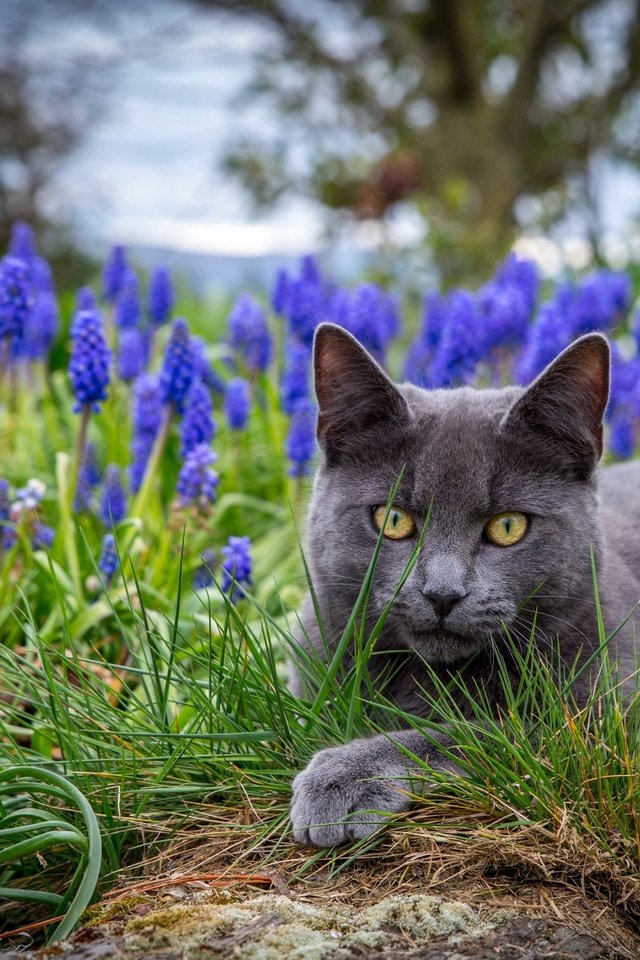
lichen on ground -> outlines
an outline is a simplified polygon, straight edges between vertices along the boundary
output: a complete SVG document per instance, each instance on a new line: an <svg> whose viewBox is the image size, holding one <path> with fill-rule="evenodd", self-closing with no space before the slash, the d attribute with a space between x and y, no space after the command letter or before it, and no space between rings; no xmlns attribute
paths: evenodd
<svg viewBox="0 0 640 960"><path fill-rule="evenodd" d="M132 958L147 951L165 949L178 940L187 957L195 958L204 952L231 952L240 960L321 960L352 956L354 950L383 950L394 945L419 946L435 938L453 937L457 939L484 934L504 918L504 912L489 922L479 911L466 904L425 895L392 896L361 910L344 904L314 905L280 895L267 894L239 903L206 902L173 905L129 920L121 933L126 956Z"/></svg>

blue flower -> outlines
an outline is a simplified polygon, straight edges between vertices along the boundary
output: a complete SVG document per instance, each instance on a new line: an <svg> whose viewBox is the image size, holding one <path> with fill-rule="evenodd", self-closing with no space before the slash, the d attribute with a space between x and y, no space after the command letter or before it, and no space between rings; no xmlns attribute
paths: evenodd
<svg viewBox="0 0 640 960"><path fill-rule="evenodd" d="M48 293L41 293L37 298L25 322L23 347L22 351L23 355L32 360L41 360L47 357L59 331L59 316L57 303L55 297Z"/></svg>
<svg viewBox="0 0 640 960"><path fill-rule="evenodd" d="M33 531L33 548L36 550L49 549L52 547L55 537L55 531L52 527L37 521L34 526Z"/></svg>
<svg viewBox="0 0 640 960"><path fill-rule="evenodd" d="M15 541L15 530L13 525L10 521L10 507L9 484L5 478L0 479L0 549L9 549Z"/></svg>
<svg viewBox="0 0 640 960"><path fill-rule="evenodd" d="M308 398L310 390L310 376L311 348L306 344L295 341L289 341L286 350L285 370L282 377L280 394L282 408L286 413L291 414L298 400Z"/></svg>
<svg viewBox="0 0 640 960"><path fill-rule="evenodd" d="M185 320L178 317L173 323L169 340L166 347L160 377L160 394L162 404L172 403L179 413L183 412L185 399L194 376L194 370L195 358L188 326Z"/></svg>
<svg viewBox="0 0 640 960"><path fill-rule="evenodd" d="M540 284L539 270L536 264L531 260L523 259L512 253L506 259L496 272L495 281L501 286L515 286L519 291L524 301L526 313L530 317L536 305Z"/></svg>
<svg viewBox="0 0 640 960"><path fill-rule="evenodd" d="M126 517L127 509L126 494L122 482L120 468L114 464L110 464L105 471L99 515L103 523L108 527L118 524Z"/></svg>
<svg viewBox="0 0 640 960"><path fill-rule="evenodd" d="M524 349L516 364L516 377L519 383L526 384L535 378L573 339L571 319L571 312L574 299L574 290L570 285L564 284L558 287L553 298L542 305L533 324L529 329Z"/></svg>
<svg viewBox="0 0 640 960"><path fill-rule="evenodd" d="M132 492L137 493L142 483L147 465L162 418L159 386L156 378L150 375L142 374L135 382L133 388L133 402L132 421L133 431L131 451L132 455L132 462L129 468L129 481Z"/></svg>
<svg viewBox="0 0 640 960"><path fill-rule="evenodd" d="M33 230L30 224L24 221L16 221L12 225L8 247L9 256L22 260L29 266L37 257L37 250Z"/></svg>
<svg viewBox="0 0 640 960"><path fill-rule="evenodd" d="M285 314L288 296L289 278L287 271L281 267L277 272L271 295L271 305L274 312L281 316Z"/></svg>
<svg viewBox="0 0 640 960"><path fill-rule="evenodd" d="M233 585L234 589L231 599L235 601L244 595L244 591L240 585L244 584L251 585L252 581L251 577L252 573L251 543L248 536L230 536L227 545L223 547L221 551L223 559L221 564L223 573L222 590L227 593Z"/></svg>
<svg viewBox="0 0 640 960"><path fill-rule="evenodd" d="M331 318L347 330L380 361L384 360L385 351L390 341L399 331L399 318L396 306L391 296L374 283L364 283L358 285L350 294L343 290L336 291L329 301L327 312Z"/></svg>
<svg viewBox="0 0 640 960"><path fill-rule="evenodd" d="M478 294L480 316L479 351L483 358L489 358L497 350L512 349L522 344L526 337L530 319L530 311L526 294L517 284L503 281L493 280L483 286Z"/></svg>
<svg viewBox="0 0 640 960"><path fill-rule="evenodd" d="M199 336L192 335L191 338L194 366L194 377L199 379L216 394L222 396L224 393L225 385L222 379L212 367L207 356L207 346L205 341Z"/></svg>
<svg viewBox="0 0 640 960"><path fill-rule="evenodd" d="M455 290L449 296L447 306L447 316L440 340L434 358L431 373L432 387L442 387L468 383L472 380L479 357L480 338L479 333L480 320L476 298L470 292L463 290Z"/></svg>
<svg viewBox="0 0 640 960"><path fill-rule="evenodd" d="M104 336L102 321L98 311L88 310L77 313L74 318L71 332L73 340L71 359L69 365L69 374L76 401L74 412L79 412L86 406L90 406L92 410L99 411L101 402L107 399L107 389L110 379L110 368L111 354Z"/></svg>
<svg viewBox="0 0 640 960"><path fill-rule="evenodd" d="M614 414L610 424L609 437L609 448L616 457L620 459L627 459L633 456L636 443L636 434L634 421L629 413L625 411L621 411Z"/></svg>
<svg viewBox="0 0 640 960"><path fill-rule="evenodd" d="M93 290L90 286L83 286L76 291L74 313L77 312L87 310L95 310L97 306L96 296Z"/></svg>
<svg viewBox="0 0 640 960"><path fill-rule="evenodd" d="M160 266L154 269L151 276L149 288L148 307L149 318L154 326L160 326L167 322L171 314L174 304L174 292L170 274L167 268Z"/></svg>
<svg viewBox="0 0 640 960"><path fill-rule="evenodd" d="M147 361L148 342L144 332L136 327L122 329L119 338L117 367L119 378L126 382L130 382L134 380L144 371Z"/></svg>
<svg viewBox="0 0 640 960"><path fill-rule="evenodd" d="M236 301L229 316L230 343L233 349L241 356L248 371L252 373L264 372L269 365L272 354L272 339L268 329L264 309L248 294L241 294Z"/></svg>
<svg viewBox="0 0 640 960"><path fill-rule="evenodd" d="M246 380L238 377L230 380L226 387L224 402L224 411L230 427L234 430L241 431L246 427L251 405L251 395L249 385Z"/></svg>
<svg viewBox="0 0 640 960"><path fill-rule="evenodd" d="M92 442L87 442L84 449L83 456L79 471L74 502L74 509L78 512L90 509L93 489L100 483L101 477L95 446Z"/></svg>
<svg viewBox="0 0 640 960"><path fill-rule="evenodd" d="M6 255L0 262L0 339L9 339L20 342L23 337L25 325L33 305L32 297L30 293L27 266L24 261Z"/></svg>
<svg viewBox="0 0 640 960"><path fill-rule="evenodd" d="M178 477L177 490L183 507L192 503L203 506L214 502L219 479L217 473L210 467L217 459L216 455L207 444L203 443L192 449L187 455Z"/></svg>
<svg viewBox="0 0 640 960"><path fill-rule="evenodd" d="M309 474L311 461L316 451L316 431L317 409L314 403L308 399L302 399L297 401L290 420L287 442L287 455L291 464L290 474L295 477L301 477Z"/></svg>
<svg viewBox="0 0 640 960"><path fill-rule="evenodd" d="M51 266L44 258L37 256L31 265L31 280L33 287L37 294L43 293L55 296L55 288Z"/></svg>
<svg viewBox="0 0 640 960"><path fill-rule="evenodd" d="M105 264L102 277L103 289L103 296L106 301L110 303L114 302L118 296L122 287L128 267L124 247L117 245L111 249L110 254Z"/></svg>
<svg viewBox="0 0 640 960"><path fill-rule="evenodd" d="M199 379L195 379L192 383L186 398L184 415L180 426L181 442L181 454L183 458L195 447L202 443L210 444L215 434L215 422L213 418L213 410L210 392Z"/></svg>
<svg viewBox="0 0 640 960"><path fill-rule="evenodd" d="M139 293L139 284L137 276L133 270L127 268L122 279L120 289L117 296L114 315L115 324L121 330L139 326L141 317L141 313Z"/></svg>
<svg viewBox="0 0 640 960"><path fill-rule="evenodd" d="M202 563L195 571L193 575L193 586L196 590L207 588L213 584L213 572L215 568L216 560L216 556L214 550L207 549L202 552L201 557Z"/></svg>
<svg viewBox="0 0 640 960"><path fill-rule="evenodd" d="M286 296L283 300L282 307L289 324L289 328L293 337L311 345L316 326L323 318L326 306L326 299L323 281L314 258L308 256L302 259L300 275L296 278L288 278Z"/></svg>
<svg viewBox="0 0 640 960"><path fill-rule="evenodd" d="M405 365L405 378L414 384L424 387L431 386L430 368L435 352L438 346L447 317L447 306L445 298L437 293L430 293L424 297L421 323L418 333L408 350Z"/></svg>
<svg viewBox="0 0 640 960"><path fill-rule="evenodd" d="M629 308L631 297L631 284L627 275L602 269L590 274L581 281L575 289L571 312L572 335L576 337L589 332L610 330L617 324Z"/></svg>
<svg viewBox="0 0 640 960"><path fill-rule="evenodd" d="M119 565L118 553L116 547L116 543L113 534L108 533L103 537L100 555L98 561L98 567L104 576L106 583L110 582L118 569Z"/></svg>

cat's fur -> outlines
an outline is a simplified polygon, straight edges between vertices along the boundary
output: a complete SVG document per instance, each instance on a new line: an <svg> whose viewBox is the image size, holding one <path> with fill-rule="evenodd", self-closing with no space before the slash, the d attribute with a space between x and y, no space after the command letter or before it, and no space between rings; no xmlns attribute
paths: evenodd
<svg viewBox="0 0 640 960"><path fill-rule="evenodd" d="M338 638L355 603L377 539L371 509L386 502L392 485L404 470L395 502L413 515L420 529L431 502L433 506L420 557L393 607L370 667L394 664L395 678L385 694L416 715L427 712L419 687L430 687L424 660L445 680L460 669L499 706L502 691L491 647L502 644L508 659L502 624L524 645L536 610L538 643L541 648L558 636L564 661L587 655L598 645L590 550L595 552L606 627L615 629L640 600L640 462L597 470L602 444L602 421L609 391L609 350L606 338L594 333L572 344L529 388L424 390L408 384L396 386L353 338L334 325L324 324L317 331L314 351L316 392L319 404L318 433L322 454L310 506L308 550L313 581L331 643ZM448 764L437 748L414 730L359 740L319 752L293 782L292 823L298 840L327 846L364 836L378 826L380 815L366 811L398 811L407 807L408 751L438 768ZM384 539L369 601L369 619L375 623L400 578L416 541ZM515 509L530 516L529 530L518 544L503 549L483 540L483 528L492 514ZM633 673L635 636L640 616L634 615L616 639L621 676ZM424 593L433 592L466 594L442 622ZM327 657L310 602L301 612L305 635L319 653ZM301 693L301 679L294 674L293 687ZM451 744L444 729L441 742Z"/></svg>

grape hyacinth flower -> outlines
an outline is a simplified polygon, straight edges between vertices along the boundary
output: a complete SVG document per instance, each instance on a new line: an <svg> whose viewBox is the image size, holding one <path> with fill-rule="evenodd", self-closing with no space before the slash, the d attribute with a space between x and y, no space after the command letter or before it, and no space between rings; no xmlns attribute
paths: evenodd
<svg viewBox="0 0 640 960"><path fill-rule="evenodd" d="M9 484L5 478L0 479L0 550L10 549L16 538L15 530L10 521L10 507Z"/></svg>
<svg viewBox="0 0 640 960"><path fill-rule="evenodd" d="M76 312L88 310L95 310L97 307L97 302L95 293L90 286L83 286L76 291L75 300L75 306L74 313Z"/></svg>
<svg viewBox="0 0 640 960"><path fill-rule="evenodd" d="M272 339L267 325L265 313L261 306L248 294L241 294L235 303L229 316L230 345L242 358L246 369L253 374L263 372L268 368L272 355Z"/></svg>
<svg viewBox="0 0 640 960"><path fill-rule="evenodd" d="M47 292L38 296L30 313L27 318L24 329L23 355L32 360L43 360L47 357L56 338L59 328L59 316L57 303L55 297Z"/></svg>
<svg viewBox="0 0 640 960"><path fill-rule="evenodd" d="M27 266L24 261L6 255L0 262L0 340L7 342L21 342L23 337L25 325L33 305L32 297L30 293Z"/></svg>
<svg viewBox="0 0 640 960"><path fill-rule="evenodd" d="M109 584L119 567L119 560L114 535L109 533L103 537L100 555L98 561L98 568L102 573L107 584Z"/></svg>
<svg viewBox="0 0 640 960"><path fill-rule="evenodd" d="M34 550L46 550L52 547L55 537L55 530L50 526L37 521L33 528L33 539L32 541Z"/></svg>
<svg viewBox="0 0 640 960"><path fill-rule="evenodd" d="M122 279L121 286L115 302L114 319L116 326L121 330L138 327L141 319L141 312L139 294L139 284L137 276L133 270L127 269Z"/></svg>
<svg viewBox="0 0 640 960"><path fill-rule="evenodd" d="M191 504L205 507L214 502L216 495L216 489L219 481L218 474L211 468L217 459L216 455L207 444L203 443L198 445L188 453L179 474L177 484L177 491L180 496L181 506L185 507Z"/></svg>
<svg viewBox="0 0 640 960"><path fill-rule="evenodd" d="M93 490L100 484L101 476L95 447L93 443L89 442L85 445L82 461L79 469L74 502L74 510L78 512L90 509Z"/></svg>
<svg viewBox="0 0 640 960"><path fill-rule="evenodd" d="M613 415L610 425L608 446L612 453L619 459L628 459L633 456L636 444L636 434L634 422L630 414L626 410L622 410Z"/></svg>
<svg viewBox="0 0 640 960"><path fill-rule="evenodd" d="M297 401L291 417L287 441L287 455L291 465L289 471L291 476L298 478L308 475L310 471L310 464L316 451L316 431L317 409L314 403L308 399L302 399Z"/></svg>
<svg viewBox="0 0 640 960"><path fill-rule="evenodd" d="M341 290L337 291L329 301L328 312L330 317L354 336L379 362L383 362L386 349L389 342L399 331L399 318L396 306L391 296L374 283L360 284L350 293Z"/></svg>
<svg viewBox="0 0 640 960"><path fill-rule="evenodd" d="M117 367L118 375L124 382L129 383L136 379L144 370L147 362L147 340L144 332L136 327L122 329L119 338Z"/></svg>
<svg viewBox="0 0 640 960"><path fill-rule="evenodd" d="M131 448L132 462L129 468L129 481L132 492L137 493L140 488L157 434L161 424L162 412L158 382L156 377L144 374L135 381L133 388L132 419L133 432Z"/></svg>
<svg viewBox="0 0 640 960"><path fill-rule="evenodd" d="M288 273L285 269L281 268L276 272L276 277L272 291L270 300L273 311L282 317L285 313L287 304L289 281Z"/></svg>
<svg viewBox="0 0 640 960"><path fill-rule="evenodd" d="M127 510L126 495L122 482L120 468L114 464L110 464L105 471L99 514L101 520L108 528L119 523L126 517Z"/></svg>
<svg viewBox="0 0 640 960"><path fill-rule="evenodd" d="M80 311L74 318L72 333L73 341L71 359L69 365L69 374L76 401L74 412L81 412L85 407L96 412L100 410L100 403L107 399L107 389L110 379L109 371L111 355L104 336L102 321L97 310Z"/></svg>
<svg viewBox="0 0 640 960"><path fill-rule="evenodd" d="M238 377L229 381L226 388L224 402L224 411L229 425L233 431L241 431L245 429L248 420L251 404L251 395L249 385L246 380Z"/></svg>
<svg viewBox="0 0 640 960"><path fill-rule="evenodd" d="M221 551L223 559L221 564L223 573L222 591L228 592L233 585L231 600L234 602L244 596L243 584L252 585L252 570L251 543L248 536L230 536L227 545L223 547Z"/></svg>
<svg viewBox="0 0 640 960"><path fill-rule="evenodd" d="M114 303L120 292L123 284L128 267L124 247L120 245L116 245L112 249L104 267L102 278L103 290L103 297L109 303Z"/></svg>
<svg viewBox="0 0 640 960"><path fill-rule="evenodd" d="M213 572L215 568L216 560L215 552L211 549L206 549L201 553L200 557L202 564L194 571L192 583L195 590L202 589L209 587L213 584Z"/></svg>
<svg viewBox="0 0 640 960"><path fill-rule="evenodd" d="M454 290L448 298L447 317L439 344L434 357L431 373L433 387L441 387L469 383L474 375L478 358L478 329L479 319L476 299L470 292L463 290Z"/></svg>
<svg viewBox="0 0 640 960"><path fill-rule="evenodd" d="M570 318L574 295L574 289L569 284L563 284L558 287L553 298L542 305L533 324L529 329L524 349L516 364L516 378L519 383L526 384L535 378L571 341L572 335Z"/></svg>
<svg viewBox="0 0 640 960"><path fill-rule="evenodd" d="M37 259L37 250L33 230L30 224L24 221L15 221L12 225L8 247L8 254L12 257L22 260L29 266Z"/></svg>
<svg viewBox="0 0 640 960"><path fill-rule="evenodd" d="M611 330L627 311L631 301L631 283L627 274L604 270L598 270L583 278L575 290L571 313L571 330L573 337L595 331L604 331Z"/></svg>
<svg viewBox="0 0 640 960"><path fill-rule="evenodd" d="M310 379L311 349L308 345L294 341L288 341L285 353L285 368L282 378L280 392L282 409L288 414L292 413L297 402L308 397L310 392Z"/></svg>
<svg viewBox="0 0 640 960"><path fill-rule="evenodd" d="M191 335L191 342L193 357L194 371L193 369L194 378L200 379L211 391L220 396L224 396L225 385L223 380L212 367L207 356L207 346L205 341L199 336Z"/></svg>
<svg viewBox="0 0 640 960"><path fill-rule="evenodd" d="M153 326L158 327L167 322L171 314L174 303L174 292L170 274L167 268L160 266L153 270L150 281L148 299L148 312L150 320Z"/></svg>
<svg viewBox="0 0 640 960"><path fill-rule="evenodd" d="M422 319L418 334L408 349L405 364L405 378L418 386L427 387L431 386L430 367L444 328L447 316L447 300L439 293L430 293L425 296L423 303Z"/></svg>
<svg viewBox="0 0 640 960"><path fill-rule="evenodd" d="M210 392L200 379L195 379L191 385L186 399L184 415L180 426L181 444L181 454L183 458L192 450L201 443L210 444L215 434L215 422L213 418L213 409Z"/></svg>
<svg viewBox="0 0 640 960"><path fill-rule="evenodd" d="M160 388L161 402L165 405L173 405L178 413L182 413L187 394L194 376L194 354L189 329L185 319L177 318L173 324L169 340L166 347L160 377Z"/></svg>

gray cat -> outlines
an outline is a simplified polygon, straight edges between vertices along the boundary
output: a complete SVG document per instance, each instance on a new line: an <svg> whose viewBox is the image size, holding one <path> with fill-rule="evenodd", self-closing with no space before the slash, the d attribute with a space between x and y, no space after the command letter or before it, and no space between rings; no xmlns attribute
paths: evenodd
<svg viewBox="0 0 640 960"><path fill-rule="evenodd" d="M356 340L339 327L325 323L318 328L314 346L315 384L319 406L318 433L322 454L310 506L308 548L312 576L330 643L338 638L355 603L378 536L390 490L403 469L402 479L386 524L369 603L372 622L380 615L408 561L433 498L433 507L420 556L393 607L371 663L395 667L386 695L407 711L425 715L427 708L419 688L433 689L424 660L444 682L468 663L467 673L498 707L503 693L491 652L504 638L503 623L520 642L527 643L535 610L537 645L541 648L557 636L565 663L589 654L598 645L590 549L595 553L606 628L616 628L640 601L640 462L596 470L602 450L602 421L608 398L610 359L607 340L599 334L586 335L569 346L528 388L424 390L408 384L396 386ZM452 763L418 731L407 730L354 741L318 752L294 781L291 813L294 833L299 841L327 847L365 836L377 828L383 815L407 809L411 765L406 750L435 768L451 769ZM617 637L618 666L624 679L634 672L635 631L640 618L635 614ZM301 613L306 639L324 659L328 657L309 600ZM293 689L302 693L301 678L294 674ZM445 729L439 737L443 745L451 745ZM587 679L574 695L585 697Z"/></svg>

